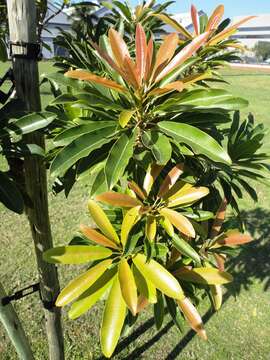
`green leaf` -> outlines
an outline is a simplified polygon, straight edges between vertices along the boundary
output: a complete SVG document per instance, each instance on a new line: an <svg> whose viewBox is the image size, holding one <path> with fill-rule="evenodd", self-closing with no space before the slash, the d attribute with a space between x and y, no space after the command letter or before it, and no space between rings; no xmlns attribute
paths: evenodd
<svg viewBox="0 0 270 360"><path fill-rule="evenodd" d="M169 312L174 323L182 334L183 330L184 332L184 327L185 321L179 308L174 299L170 298L166 296L166 300L167 308Z"/></svg>
<svg viewBox="0 0 270 360"><path fill-rule="evenodd" d="M108 297L105 307L103 315L101 330L100 335L101 348L104 355L109 358L114 351L120 336L122 328L124 324L126 313L126 305L121 293L121 290L118 277L116 276Z"/></svg>
<svg viewBox="0 0 270 360"><path fill-rule="evenodd" d="M3 129L3 134L5 135L10 134L8 135L21 134L27 134L37 130L39 130L47 126L53 121L55 120L56 116L56 114L49 112L43 112L41 113L32 113L24 116L11 122Z"/></svg>
<svg viewBox="0 0 270 360"><path fill-rule="evenodd" d="M70 264L81 264L92 261L97 260L103 259L108 257L112 254L111 250L102 246L80 245L73 245L71 246L62 246L53 248L46 251L43 255L43 259L49 263Z"/></svg>
<svg viewBox="0 0 270 360"><path fill-rule="evenodd" d="M81 125L75 126L64 131L55 137L53 143L54 141L55 146L65 146L80 136L84 134L88 134L98 130L103 129L110 127L114 125L111 121L94 121L83 125Z"/></svg>
<svg viewBox="0 0 270 360"><path fill-rule="evenodd" d="M0 61L3 62L7 61L8 57L7 56L7 48L5 43L2 38L1 40L0 38ZM3 4L2 6L4 6Z"/></svg>
<svg viewBox="0 0 270 360"><path fill-rule="evenodd" d="M218 162L224 163L230 165L231 163L231 159L227 153L217 141L210 136L204 132L194 127L187 124L176 123L172 122L163 121L158 124L160 130L170 136L177 141L184 143L191 147L194 153L206 156L213 161Z"/></svg>
<svg viewBox="0 0 270 360"><path fill-rule="evenodd" d="M69 93L65 93L58 96L58 97L51 101L50 105L54 105L67 104L76 102L78 100L77 97Z"/></svg>
<svg viewBox="0 0 270 360"><path fill-rule="evenodd" d="M196 264L200 264L201 263L199 254L196 252L188 242L180 238L178 235L174 234L174 235L172 238L172 242L175 248L182 254L191 258L195 261Z"/></svg>
<svg viewBox="0 0 270 360"><path fill-rule="evenodd" d="M123 174L127 165L128 165L130 159L133 154L133 149L135 142L136 130L130 135L126 134L128 133L123 133L113 146L106 161L104 170L106 179L109 189L112 189L115 184L116 184Z"/></svg>
<svg viewBox="0 0 270 360"><path fill-rule="evenodd" d="M164 299L162 294L159 290L157 293L157 303L154 304L154 314L155 322L157 330L161 330L160 329L162 326L164 318L165 311L164 310Z"/></svg>
<svg viewBox="0 0 270 360"><path fill-rule="evenodd" d="M54 176L58 176L62 174L67 170L79 160L84 157L88 156L93 150L97 149L103 145L111 140L109 136L113 134L116 126L114 126L92 132L88 134L84 134L73 141L67 146L57 154L51 165L51 174Z"/></svg>
<svg viewBox="0 0 270 360"><path fill-rule="evenodd" d="M135 110L124 110L120 113L119 118L119 123L122 128L125 128L127 124L128 124L135 112Z"/></svg>
<svg viewBox="0 0 270 360"><path fill-rule="evenodd" d="M238 98L234 96L230 93L225 90L221 89L195 89L197 90L187 91L171 97L160 105L156 107L155 112L162 113L169 111L176 112L183 111L187 111L194 110L211 112L210 110L227 111L236 110L248 106L248 102L242 98Z"/></svg>
<svg viewBox="0 0 270 360"><path fill-rule="evenodd" d="M161 165L165 165L171 158L172 152L172 148L169 140L168 137L156 131L147 131L149 132L144 132L142 136L142 141L145 147L151 150L152 153L155 159L157 164Z"/></svg>
<svg viewBox="0 0 270 360"><path fill-rule="evenodd" d="M106 272L87 290L73 303L68 314L70 319L76 319L87 311L99 300L100 300L110 287L113 281L116 274L117 267L104 271Z"/></svg>
<svg viewBox="0 0 270 360"><path fill-rule="evenodd" d="M1 202L9 209L19 214L23 213L24 206L24 202L22 196L17 187L14 181L9 178L6 174L0 171L0 202Z"/></svg>

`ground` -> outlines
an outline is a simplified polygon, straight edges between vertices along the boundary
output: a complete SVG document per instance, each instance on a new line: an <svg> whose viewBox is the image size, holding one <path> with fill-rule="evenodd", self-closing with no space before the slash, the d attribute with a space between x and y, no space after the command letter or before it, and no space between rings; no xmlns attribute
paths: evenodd
<svg viewBox="0 0 270 360"><path fill-rule="evenodd" d="M225 304L217 314L211 312L207 301L200 306L200 311L204 318L209 339L206 343L187 328L185 334L179 334L168 315L160 332L156 331L151 311L143 313L138 323L128 336L121 340L113 359L126 359L169 360L173 359L192 360L268 360L270 356L269 327L270 323L269 301L270 273L270 191L260 185L257 188L260 198L259 203L255 204L248 200L242 200L243 217L247 223L247 227L257 241L244 248L229 266L234 267L235 282L226 288ZM9 294L17 290L34 283L38 280L33 248L28 225L24 216L17 216L0 207L0 280ZM66 359L71 360L102 359L98 339L99 327L103 304L99 304L77 321L68 320L65 309L63 315L63 322L65 330ZM67 200L62 194L55 197L50 193L50 210L53 236L56 244L66 244L77 230L80 222L89 223L86 211L86 203L88 196L87 184L81 184L74 189ZM270 74L256 71L225 70L225 79L231 84L226 86L235 94L247 98L250 102L249 110L254 113L258 122L270 126ZM47 360L46 338L42 324L43 314L39 296L35 294L14 303L35 353L35 358L39 360ZM0 358L4 360L17 359L15 352L2 327L0 325ZM62 267L59 272L62 286L75 276L78 268ZM53 71L50 63L40 63L40 73ZM42 91L43 105L49 101L49 89L45 87ZM0 69L1 75L4 69ZM268 141L266 148L270 146Z"/></svg>

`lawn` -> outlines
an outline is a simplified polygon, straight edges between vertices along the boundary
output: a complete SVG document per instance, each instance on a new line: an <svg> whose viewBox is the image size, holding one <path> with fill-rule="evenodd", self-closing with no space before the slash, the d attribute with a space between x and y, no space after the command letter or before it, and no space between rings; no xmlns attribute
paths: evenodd
<svg viewBox="0 0 270 360"><path fill-rule="evenodd" d="M167 359L202 360L268 360L270 355L269 331L270 321L269 305L270 269L270 191L262 186L257 186L260 197L258 205L246 200L242 200L243 217L249 230L257 241L244 248L238 256L230 262L229 267L234 267L235 282L226 288L225 304L219 312L214 314L210 311L208 300L201 304L200 311L204 318L209 339L206 343L197 337L187 327L185 333L181 334L172 325L171 319L167 315L162 330L156 332L151 309L142 314L135 328L120 342L113 359L132 359L163 360ZM35 283L38 279L32 242L27 222L24 216L17 216L0 207L1 222L0 227L0 280L9 294L28 285ZM99 327L103 304L99 304L88 313L76 321L69 320L64 309L63 316L65 335L66 359L71 360L102 359L98 341ZM88 196L87 184L83 183L76 186L67 200L63 195L53 196L50 192L50 211L54 240L57 245L69 242L81 222L89 223L86 211L86 203ZM236 94L247 98L250 102L249 111L254 113L258 121L270 127L270 74L257 71L226 70L223 75L230 84L225 86ZM38 294L34 294L14 303L32 344L36 359L47 360L47 352L42 309ZM4 331L0 325L0 358L4 360L17 359L16 354ZM79 269L63 268L58 269L62 286L73 277ZM53 71L51 63L40 63L40 73ZM49 103L49 89L43 86L42 91L43 104ZM266 148L270 146L268 141Z"/></svg>

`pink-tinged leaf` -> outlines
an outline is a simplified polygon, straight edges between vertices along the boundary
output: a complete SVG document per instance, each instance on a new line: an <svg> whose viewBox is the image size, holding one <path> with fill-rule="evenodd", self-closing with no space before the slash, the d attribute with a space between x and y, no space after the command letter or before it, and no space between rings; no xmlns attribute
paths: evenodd
<svg viewBox="0 0 270 360"><path fill-rule="evenodd" d="M130 60L130 56L129 51L127 45L123 39L118 32L111 28L110 27L109 34L109 38L111 47L115 60L120 68L122 69L125 58L129 58Z"/></svg>
<svg viewBox="0 0 270 360"><path fill-rule="evenodd" d="M210 235L210 238L212 238L216 237L219 233L225 219L226 212L227 206L227 201L225 197L222 201L220 206L217 212L216 217L213 223Z"/></svg>
<svg viewBox="0 0 270 360"><path fill-rule="evenodd" d="M142 204L139 200L128 195L110 191L102 193L96 196L95 200L101 202L118 207L125 207L129 208L137 206Z"/></svg>
<svg viewBox="0 0 270 360"><path fill-rule="evenodd" d="M134 63L129 57L125 57L124 61L123 62L123 69L127 78L129 83L136 89L137 89L140 87L140 83L139 74L135 64Z"/></svg>
<svg viewBox="0 0 270 360"><path fill-rule="evenodd" d="M135 42L136 46L136 64L139 75L140 84L145 75L146 64L147 54L147 47L146 36L143 27L139 23L136 28L136 38Z"/></svg>
<svg viewBox="0 0 270 360"><path fill-rule="evenodd" d="M216 29L222 18L224 14L224 5L219 5L213 12L209 19L206 29L206 31L212 31Z"/></svg>
<svg viewBox="0 0 270 360"><path fill-rule="evenodd" d="M149 192L150 193L152 186L154 182L164 167L165 166L158 165L154 163L151 165L150 165L147 171L144 179L143 188L148 196Z"/></svg>
<svg viewBox="0 0 270 360"><path fill-rule="evenodd" d="M206 41L209 36L209 32L207 32L202 34L197 37L189 44L176 55L171 61L160 73L157 77L155 81L158 82L177 67L183 63L195 53Z"/></svg>
<svg viewBox="0 0 270 360"><path fill-rule="evenodd" d="M188 298L186 298L182 300L177 300L177 302L187 321L191 327L202 339L207 340L207 337L205 329L204 329L202 320L200 315L197 310L192 303Z"/></svg>
<svg viewBox="0 0 270 360"><path fill-rule="evenodd" d="M90 240L100 245L102 245L106 247L114 248L115 249L119 249L119 247L112 241L106 237L102 234L95 230L89 227L82 224L80 226L80 230L84 236L88 238Z"/></svg>
<svg viewBox="0 0 270 360"><path fill-rule="evenodd" d="M114 81L98 76L87 71L81 70L73 70L65 73L65 76L75 79L91 82L96 83L117 91L120 92L125 92L128 90L119 84Z"/></svg>
<svg viewBox="0 0 270 360"><path fill-rule="evenodd" d="M160 69L160 66L163 65L163 68L170 61L175 53L176 50L178 45L178 36L175 32L171 34L167 35L164 39L157 53L156 58L155 67L154 65L153 73L158 69Z"/></svg>
<svg viewBox="0 0 270 360"><path fill-rule="evenodd" d="M158 197L163 197L172 187L183 173L184 171L184 164L177 164L176 166L172 168L165 178L160 188L158 193Z"/></svg>
<svg viewBox="0 0 270 360"><path fill-rule="evenodd" d="M160 210L160 214L168 219L181 233L189 237L195 238L196 234L192 224L191 223L187 218L176 211L166 208L164 208Z"/></svg>
<svg viewBox="0 0 270 360"><path fill-rule="evenodd" d="M198 17L198 13L196 8L193 4L191 7L191 13L192 21L194 29L195 35L199 35L199 28Z"/></svg>
<svg viewBox="0 0 270 360"><path fill-rule="evenodd" d="M153 53L154 47L153 38L151 37L148 43L147 48L146 64L145 67L145 75L144 80L147 81L150 77L152 71L153 65Z"/></svg>
<svg viewBox="0 0 270 360"><path fill-rule="evenodd" d="M215 36L209 41L209 45L214 45L227 38L234 34L234 32L236 32L239 26L254 18L256 18L256 16L249 16L245 18L236 23L229 27L225 29L221 32L219 33Z"/></svg>
<svg viewBox="0 0 270 360"><path fill-rule="evenodd" d="M145 191L138 186L134 181L129 181L128 184L129 188L134 191L134 192L137 196L143 200L145 200L147 196Z"/></svg>
<svg viewBox="0 0 270 360"><path fill-rule="evenodd" d="M226 237L221 237L221 238L217 240L217 244L227 246L232 246L245 244L250 242L253 241L252 237L248 234L244 234L237 232L231 232L233 233L228 233Z"/></svg>

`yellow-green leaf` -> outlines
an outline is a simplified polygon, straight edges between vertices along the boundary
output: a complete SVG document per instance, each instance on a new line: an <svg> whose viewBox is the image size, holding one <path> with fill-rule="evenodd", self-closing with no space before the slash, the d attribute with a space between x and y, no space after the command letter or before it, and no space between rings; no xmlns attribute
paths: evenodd
<svg viewBox="0 0 270 360"><path fill-rule="evenodd" d="M105 260L101 262L97 265L91 268L86 272L76 278L67 285L61 292L58 297L56 301L56 306L63 306L69 303L78 297L96 282L99 277L104 273L111 264L113 260Z"/></svg>
<svg viewBox="0 0 270 360"><path fill-rule="evenodd" d="M215 310L217 311L221 308L223 295L222 290L222 286L220 285L211 285L210 287L209 285L210 291L210 293L214 307Z"/></svg>
<svg viewBox="0 0 270 360"><path fill-rule="evenodd" d="M122 223L121 230L121 242L124 247L126 243L127 242L128 236L132 228L137 222L140 218L141 216L140 214L141 206L136 206L128 211L125 215Z"/></svg>
<svg viewBox="0 0 270 360"><path fill-rule="evenodd" d="M193 187L185 191L182 191L178 196L174 195L173 197L169 198L168 205L168 207L173 207L191 203L195 202L208 195L209 193L209 189L205 187Z"/></svg>
<svg viewBox="0 0 270 360"><path fill-rule="evenodd" d="M102 323L100 336L101 346L102 351L105 356L109 358L113 353L119 339L124 322L126 314L126 304L122 296L121 291L120 285L118 277L116 277L113 284L108 297L104 310Z"/></svg>
<svg viewBox="0 0 270 360"><path fill-rule="evenodd" d="M122 128L125 128L131 119L135 112L135 110L123 110L120 114L119 119L119 123Z"/></svg>
<svg viewBox="0 0 270 360"><path fill-rule="evenodd" d="M154 216L148 215L146 221L145 232L146 236L149 241L149 242L153 242L155 239L157 228L156 218Z"/></svg>
<svg viewBox="0 0 270 360"><path fill-rule="evenodd" d="M192 39L192 35L190 34L188 30L187 30L179 23L167 14L153 14L166 24L170 26L178 32L183 35L188 39Z"/></svg>
<svg viewBox="0 0 270 360"><path fill-rule="evenodd" d="M157 293L156 288L151 281L143 276L134 264L133 263L132 269L134 276L135 281L139 292L143 297L147 299L149 303L156 303L157 301Z"/></svg>
<svg viewBox="0 0 270 360"><path fill-rule="evenodd" d="M163 216L163 217L160 221L161 226L162 226L169 236L172 237L174 236L174 228L172 224L168 219L167 217Z"/></svg>
<svg viewBox="0 0 270 360"><path fill-rule="evenodd" d="M135 317L137 310L138 297L137 299L137 289L134 277L129 265L126 259L122 259L118 267L118 275L122 294L127 306Z"/></svg>
<svg viewBox="0 0 270 360"><path fill-rule="evenodd" d="M164 208L160 210L160 214L168 219L180 232L189 237L195 238L196 234L192 224L191 223L186 217L175 211L167 208Z"/></svg>
<svg viewBox="0 0 270 360"><path fill-rule="evenodd" d="M113 281L115 277L117 268L115 267L105 271L105 273L87 290L73 303L68 313L70 319L76 319L87 311L99 300L100 300L111 286Z"/></svg>
<svg viewBox="0 0 270 360"><path fill-rule="evenodd" d="M190 269L186 268L182 268L175 271L174 274L178 278L182 280L188 281L201 284L216 285L226 284L231 282L233 281L233 277L229 273L224 271L224 272L218 270L218 269L207 267L201 267L199 268Z"/></svg>
<svg viewBox="0 0 270 360"><path fill-rule="evenodd" d="M181 287L175 277L168 272L164 267L154 260L147 261L147 257L143 254L138 254L132 259L135 265L142 274L142 275L153 283L155 287L168 296L177 299L182 299L184 296L183 291Z"/></svg>
<svg viewBox="0 0 270 360"><path fill-rule="evenodd" d="M149 192L150 193L152 186L154 182L162 170L164 166L153 163L153 164L150 165L147 171L144 179L143 188L148 196Z"/></svg>
<svg viewBox="0 0 270 360"><path fill-rule="evenodd" d="M103 233L105 236L117 243L120 243L119 238L116 232L108 218L105 213L101 208L95 201L91 200L89 200L88 204L88 208L91 216L98 227Z"/></svg>
<svg viewBox="0 0 270 360"><path fill-rule="evenodd" d="M83 245L76 245L72 246L62 246L53 248L48 250L43 254L43 258L46 262L50 263L69 264L81 264L86 263L91 261L103 259L108 257L112 254L111 250L101 246Z"/></svg>

